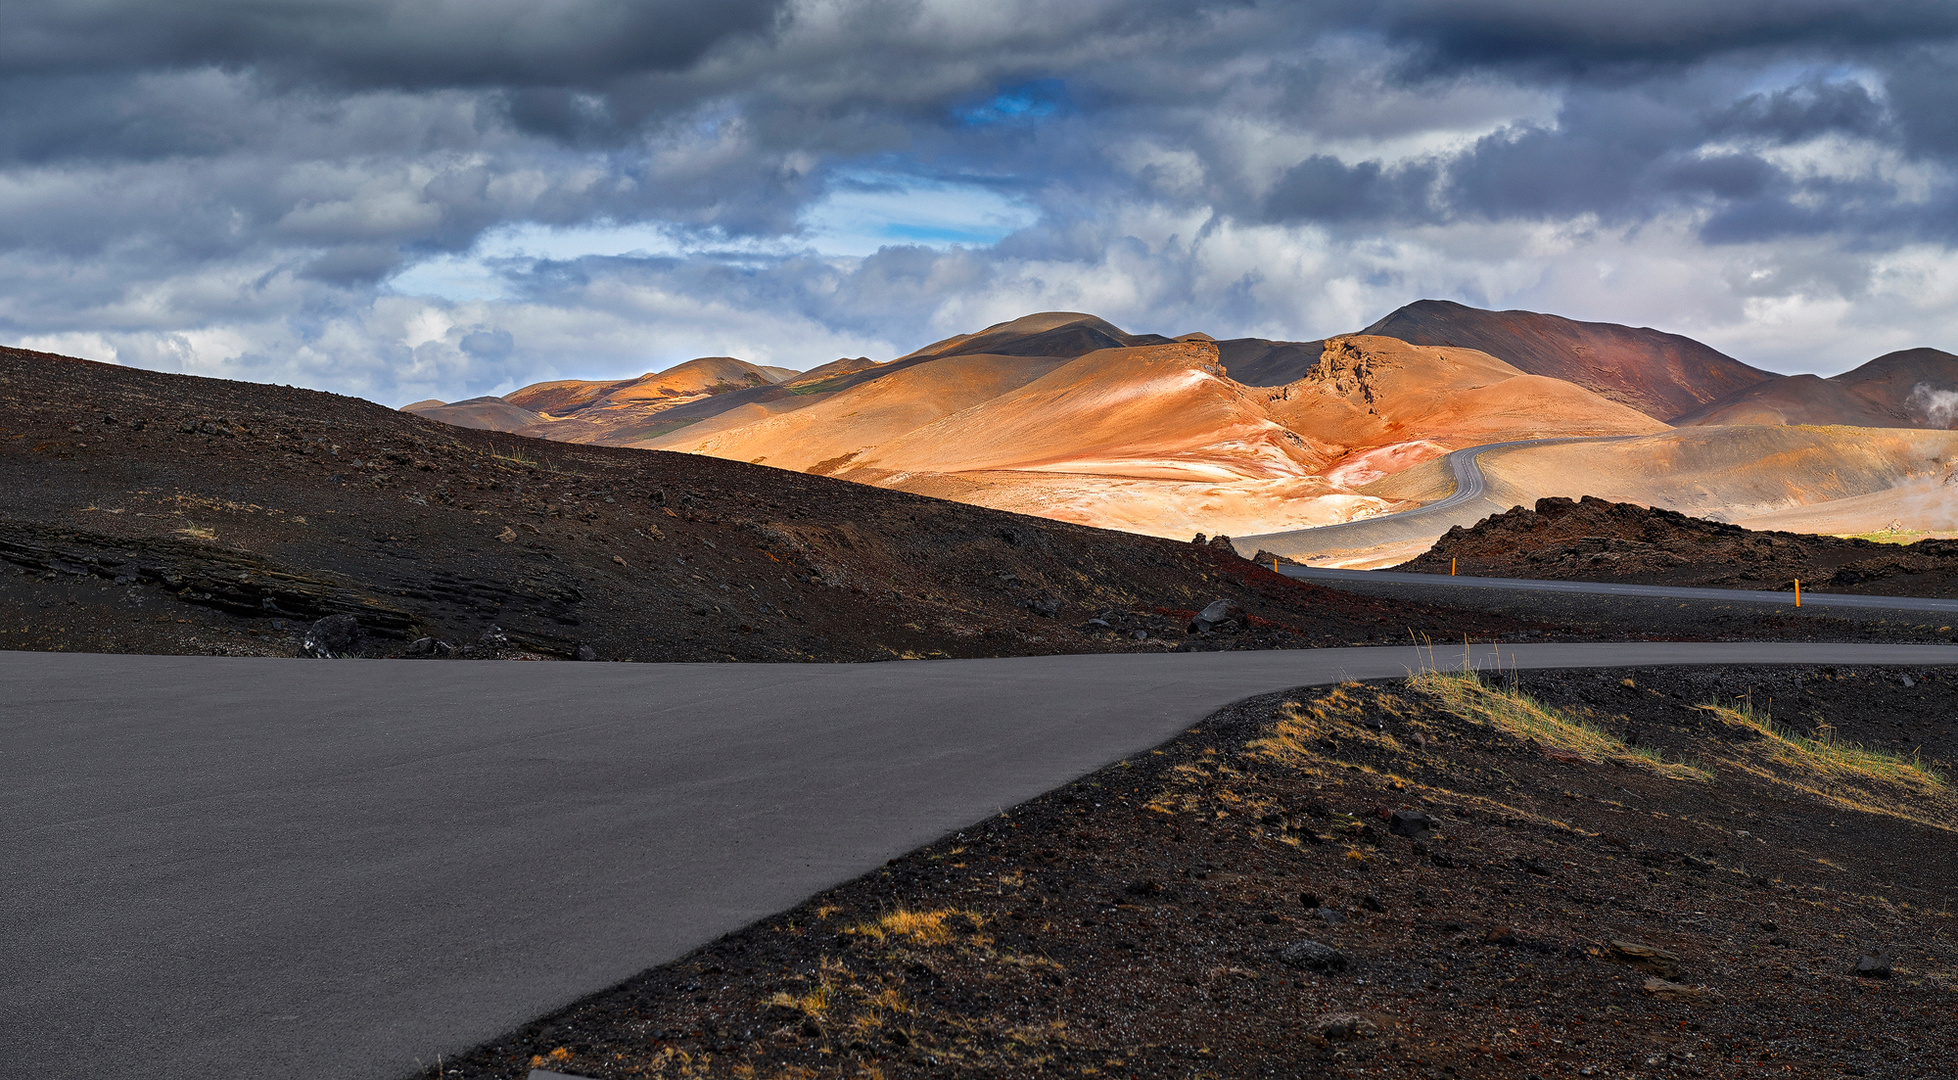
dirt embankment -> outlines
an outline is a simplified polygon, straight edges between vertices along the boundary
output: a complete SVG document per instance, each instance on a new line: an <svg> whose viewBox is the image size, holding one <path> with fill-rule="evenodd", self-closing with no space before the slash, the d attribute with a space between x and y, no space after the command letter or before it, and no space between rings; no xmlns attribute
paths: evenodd
<svg viewBox="0 0 1958 1080"><path fill-rule="evenodd" d="M1295 691L1239 703L1174 741L966 829L783 913L445 1062L440 1077L523 1078L532 1067L590 1077L1123 1077L1382 1076L1400 1078L1953 1076L1958 1057L1937 1031L1958 1004L1958 961L1946 866L1953 841L1948 670L1738 669L1521 673L1523 699L1508 687L1445 679ZM1893 750L1855 757L1843 738Z"/></svg>
<svg viewBox="0 0 1958 1080"><path fill-rule="evenodd" d="M1791 591L1797 578L1805 589L1874 595L1958 597L1958 540L1925 540L1906 545L1786 532L1760 532L1667 510L1587 498L1541 498L1532 509L1517 507L1466 528L1454 527L1425 554L1396 568L1416 572L1458 573L1478 576L1588 580Z"/></svg>
<svg viewBox="0 0 1958 1080"><path fill-rule="evenodd" d="M1445 640L1524 629L1511 619L1352 597L1262 571L1223 547L1135 536L1037 519L792 472L691 455L560 444L444 425L355 399L295 389L163 374L15 350L0 350L0 473L8 482L0 516L0 649L293 656L313 619L352 613L364 631L355 653L402 656L421 638L424 654L571 657L586 645L601 659L792 661L1297 646L1403 640L1411 629ZM1191 614L1222 598L1241 604L1246 617L1204 635L1186 632Z"/></svg>

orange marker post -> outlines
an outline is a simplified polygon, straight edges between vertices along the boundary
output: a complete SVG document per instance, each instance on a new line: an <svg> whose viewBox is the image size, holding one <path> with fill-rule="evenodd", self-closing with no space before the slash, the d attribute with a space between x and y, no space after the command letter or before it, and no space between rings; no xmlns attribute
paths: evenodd
<svg viewBox="0 0 1958 1080"><path fill-rule="evenodd" d="M1799 579L1794 579L1795 595L1795 605L1798 609L1801 605L1801 592Z"/></svg>
<svg viewBox="0 0 1958 1080"><path fill-rule="evenodd" d="M1456 576L1457 559L1451 558L1451 576Z"/></svg>

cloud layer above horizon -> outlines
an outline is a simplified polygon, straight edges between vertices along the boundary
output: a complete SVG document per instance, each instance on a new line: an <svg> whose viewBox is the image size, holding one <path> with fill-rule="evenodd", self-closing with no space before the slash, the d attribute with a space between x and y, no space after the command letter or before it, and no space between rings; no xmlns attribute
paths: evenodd
<svg viewBox="0 0 1958 1080"><path fill-rule="evenodd" d="M1640 5L1576 5L1557 0L1325 0L1321 3L883 0L182 0L16 0L0 16L0 342L148 367L319 387L392 403L497 393L543 378L628 376L706 354L805 368L845 355L883 357L1036 310L1089 310L1134 331L1301 338L1351 331L1423 296L1657 327L1691 335L1769 370L1836 373L1893 348L1958 346L1958 7L1942 0L1650 0Z"/></svg>

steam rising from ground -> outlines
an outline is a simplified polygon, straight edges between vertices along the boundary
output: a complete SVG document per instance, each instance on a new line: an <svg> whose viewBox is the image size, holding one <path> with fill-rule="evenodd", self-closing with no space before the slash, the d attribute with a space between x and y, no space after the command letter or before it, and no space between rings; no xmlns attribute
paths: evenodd
<svg viewBox="0 0 1958 1080"><path fill-rule="evenodd" d="M1922 410L1930 423L1940 428L1952 429L1954 419L1958 419L1958 391L1934 389L1927 383L1918 383L1905 401L1909 407Z"/></svg>

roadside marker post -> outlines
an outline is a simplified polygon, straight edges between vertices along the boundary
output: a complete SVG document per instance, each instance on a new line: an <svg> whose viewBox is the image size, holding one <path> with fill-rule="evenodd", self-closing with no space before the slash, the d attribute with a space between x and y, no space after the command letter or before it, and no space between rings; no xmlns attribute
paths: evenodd
<svg viewBox="0 0 1958 1080"><path fill-rule="evenodd" d="M1801 590L1799 578L1794 579L1795 605L1798 609L1801 605Z"/></svg>
<svg viewBox="0 0 1958 1080"><path fill-rule="evenodd" d="M1456 576L1456 570L1458 559L1451 558L1451 576Z"/></svg>

